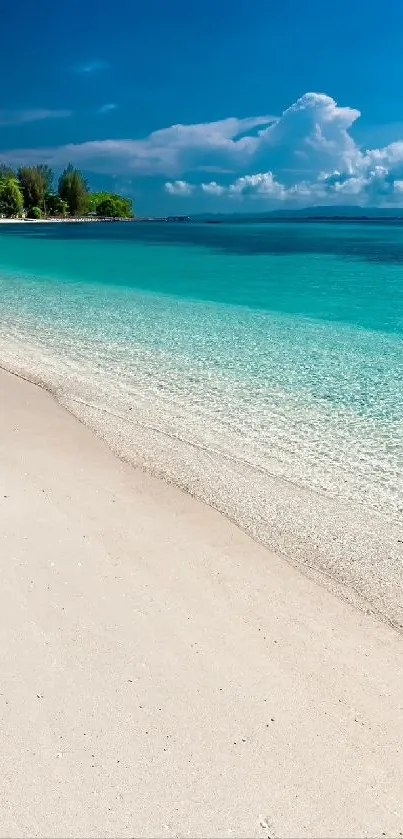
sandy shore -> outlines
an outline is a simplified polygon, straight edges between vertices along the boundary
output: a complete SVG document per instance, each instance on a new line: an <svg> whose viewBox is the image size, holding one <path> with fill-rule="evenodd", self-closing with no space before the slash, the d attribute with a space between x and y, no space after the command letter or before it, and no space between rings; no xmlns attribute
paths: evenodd
<svg viewBox="0 0 403 839"><path fill-rule="evenodd" d="M1 656L1 837L221 837L332 837L397 836L403 834L403 640L398 633L348 605L257 544L215 512L180 492L121 463L104 445L42 390L3 371L0 376L1 526L2 584L0 598Z"/></svg>
<svg viewBox="0 0 403 839"><path fill-rule="evenodd" d="M82 217L78 218L62 218L56 217L54 218L28 219L29 218L0 218L0 224L24 224L31 225L29 224L60 223L94 222L104 221L103 219Z"/></svg>

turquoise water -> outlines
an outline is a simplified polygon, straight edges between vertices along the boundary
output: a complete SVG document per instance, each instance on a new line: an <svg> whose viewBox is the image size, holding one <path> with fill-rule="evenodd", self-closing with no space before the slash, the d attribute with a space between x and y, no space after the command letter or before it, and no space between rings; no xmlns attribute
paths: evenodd
<svg viewBox="0 0 403 839"><path fill-rule="evenodd" d="M60 400L102 435L122 455L180 485L226 512L264 542L304 562L308 552L315 557L315 535L323 527L322 542L331 539L346 552L345 523L353 508L366 545L372 513L378 516L374 530L399 528L403 502L403 226L390 224L284 224L162 225L0 225L0 354L6 366L38 379L55 392ZM347 567L346 559L333 553L330 561L321 542L316 566L363 591L363 567L373 547ZM398 539L392 544L380 541L389 563Z"/></svg>

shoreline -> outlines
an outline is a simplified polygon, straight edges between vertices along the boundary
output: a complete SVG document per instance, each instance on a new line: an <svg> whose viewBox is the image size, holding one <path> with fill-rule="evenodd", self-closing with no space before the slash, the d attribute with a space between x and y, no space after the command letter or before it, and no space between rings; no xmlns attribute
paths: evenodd
<svg viewBox="0 0 403 839"><path fill-rule="evenodd" d="M120 449L114 448L110 439L92 422L87 420L82 411L78 411L76 406L55 391L43 380L17 371L11 367L6 366L0 362L0 372L13 376L28 384L41 389L76 421L80 423L100 440L114 456L131 468L140 470L145 476L160 481L165 485L185 494L197 503L205 505L212 511L222 517L257 545L270 553L274 553L277 557L318 585L327 590L333 595L364 614L368 615L386 625L403 636L403 625L384 612L376 609L373 604L351 585L345 584L334 576L310 564L269 546L261 539L251 533L247 526L243 526L236 518L232 518L229 513L221 509L213 499L207 500L194 493L191 488L182 485L172 480L170 476L154 469L151 464L143 465L136 463ZM89 404L81 403L81 408L92 408ZM298 492L302 489L296 485L294 489Z"/></svg>
<svg viewBox="0 0 403 839"><path fill-rule="evenodd" d="M64 218L58 217L47 217L39 219L19 218L0 218L0 224L25 224L29 225L33 224L64 223L93 223L110 222L121 223L135 220L130 218L120 218L86 217L68 217Z"/></svg>
<svg viewBox="0 0 403 839"><path fill-rule="evenodd" d="M389 627L355 610L243 533L221 515L185 493L118 460L104 444L43 389L1 369L1 421L3 573L0 619L3 642L2 711L4 718L2 836L225 836L396 836L402 829L402 794L403 721L400 698L403 673L403 639Z"/></svg>
<svg viewBox="0 0 403 839"><path fill-rule="evenodd" d="M136 413L124 416L119 407L112 412L97 403L96 395L89 386L90 370L82 371L83 379L66 382L56 356L32 345L27 335L24 345L10 343L10 335L5 346L0 346L2 368L40 386L94 433L122 460L203 502L240 528L259 545L280 556L291 566L364 613L369 613L401 633L403 629L402 578L402 534L399 522L385 516L380 512L338 497L332 497L267 474L258 475L255 469L248 469L245 462L225 461L214 452L169 434L169 457L167 461L167 429L156 425L157 413L152 421L149 405L136 404ZM252 490L263 498L259 511L255 506L245 507L246 494ZM225 486L226 480L237 483L242 504L228 495Z"/></svg>
<svg viewBox="0 0 403 839"><path fill-rule="evenodd" d="M403 554L401 465L403 453L399 439L399 421L393 418L401 399L396 362L402 351L393 338L362 334L346 326L333 330L326 321L318 330L317 322L230 308L208 302L200 306L183 297L179 321L176 297L155 294L150 297L130 285L133 267L123 265L119 283L100 283L105 271L113 276L115 247L88 245L94 260L86 282L86 260L79 269L73 252L86 256L81 242L63 259L64 235L53 244L48 255L59 252L60 278L56 265L43 277L38 259L42 237L25 237L26 253L12 257L21 234L16 237L2 237L10 249L11 265L26 267L2 271L3 304L0 357L7 368L43 385L61 404L99 436L123 460L186 491L236 523L245 533L344 599L403 631ZM145 266L151 278L159 276L161 251L148 251ZM362 413L356 406L361 386L369 397ZM320 346L327 336L329 347L351 348L334 355ZM365 356L365 365L356 376L356 363ZM308 351L309 365L302 360L300 346ZM380 405L372 404L378 382ZM96 262L102 252L109 267ZM214 265L208 258L206 275Z"/></svg>

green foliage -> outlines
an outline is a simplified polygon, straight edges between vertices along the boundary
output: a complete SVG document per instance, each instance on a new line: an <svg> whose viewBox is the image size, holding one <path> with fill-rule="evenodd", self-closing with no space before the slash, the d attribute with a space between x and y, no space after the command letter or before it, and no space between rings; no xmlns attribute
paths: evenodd
<svg viewBox="0 0 403 839"><path fill-rule="evenodd" d="M92 193L90 197L91 211L96 213L100 217L129 218L133 216L132 202L130 198L125 198L117 194L104 192L102 193Z"/></svg>
<svg viewBox="0 0 403 839"><path fill-rule="evenodd" d="M0 214L9 217L17 217L22 214L24 206L23 196L18 183L15 177L8 177L10 178L0 180Z"/></svg>
<svg viewBox="0 0 403 839"><path fill-rule="evenodd" d="M88 192L88 213L95 213L97 205L105 198L109 196L109 193L103 192Z"/></svg>
<svg viewBox="0 0 403 839"><path fill-rule="evenodd" d="M43 181L45 194L51 193L53 184L53 171L48 165L44 164L39 164L36 168L38 172L41 176Z"/></svg>
<svg viewBox="0 0 403 839"><path fill-rule="evenodd" d="M88 187L86 182L80 171L70 164L62 173L59 179L58 190L59 197L67 203L68 208L70 215L75 216L83 214L88 211Z"/></svg>
<svg viewBox="0 0 403 839"><path fill-rule="evenodd" d="M45 165L40 165L36 166L23 166L18 169L18 178L24 199L24 205L28 213L35 205L43 211L45 196L50 189L53 178L51 169Z"/></svg>
<svg viewBox="0 0 403 839"><path fill-rule="evenodd" d="M47 194L45 197L46 214L53 216L66 217L68 214L68 207L67 202L60 198L59 195L51 194Z"/></svg>
<svg viewBox="0 0 403 839"><path fill-rule="evenodd" d="M4 180L8 180L10 178L16 178L16 175L13 169L8 166L6 165L8 164L1 163L0 166L0 181Z"/></svg>
<svg viewBox="0 0 403 839"><path fill-rule="evenodd" d="M43 215L42 211L39 206L35 206L31 208L30 209L27 214L27 217L31 219L41 219Z"/></svg>
<svg viewBox="0 0 403 839"><path fill-rule="evenodd" d="M5 164L0 164L0 214L8 216L21 216L24 207L28 218L41 218L45 216L54 216L61 217L93 214L99 217L116 218L133 218L132 200L114 193L106 192L90 193L87 183L81 172L70 164L61 174L58 184L58 194L52 193L53 173L49 166L42 164L34 166L20 166L17 173Z"/></svg>

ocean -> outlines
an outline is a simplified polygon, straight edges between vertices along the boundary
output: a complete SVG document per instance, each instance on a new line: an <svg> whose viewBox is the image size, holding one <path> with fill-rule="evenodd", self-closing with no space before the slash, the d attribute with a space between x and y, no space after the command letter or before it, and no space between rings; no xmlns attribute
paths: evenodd
<svg viewBox="0 0 403 839"><path fill-rule="evenodd" d="M402 627L403 621L403 223L303 222L196 224L155 224L149 223L0 225L0 364L47 387L60 402L103 437L120 456L182 488L226 514L257 539L345 597Z"/></svg>

